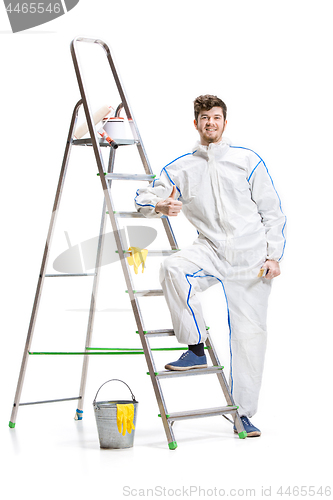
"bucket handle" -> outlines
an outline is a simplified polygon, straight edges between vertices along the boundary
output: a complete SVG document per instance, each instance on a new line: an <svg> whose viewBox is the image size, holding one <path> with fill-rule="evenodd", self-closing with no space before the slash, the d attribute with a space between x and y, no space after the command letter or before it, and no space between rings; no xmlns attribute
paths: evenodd
<svg viewBox="0 0 333 500"><path fill-rule="evenodd" d="M109 379L111 380L107 381L101 385L97 392L93 402L94 405L96 403L96 399L99 392L102 387L107 383L113 381L119 381L126 385L130 391L131 393L133 402L137 402L133 393L130 388L126 383L119 379Z"/></svg>

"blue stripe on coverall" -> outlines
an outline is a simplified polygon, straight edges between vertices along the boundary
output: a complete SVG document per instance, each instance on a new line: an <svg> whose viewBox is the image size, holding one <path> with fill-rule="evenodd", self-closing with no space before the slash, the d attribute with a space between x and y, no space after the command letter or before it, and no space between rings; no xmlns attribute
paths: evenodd
<svg viewBox="0 0 333 500"><path fill-rule="evenodd" d="M285 221L281 231L283 237L284 243L281 255L278 261L280 261L283 257L286 244L286 239L285 234L284 232L287 220L286 216L283 212L282 207L281 200L275 187L273 180L263 159L254 151L248 148L243 147L231 146L230 145L231 148L238 149L242 149L250 151L254 153L260 160L254 168L251 173L247 180L249 182L253 174L256 169L262 162L264 166L272 184L274 190L276 194L279 201L279 205L281 212L285 219Z"/></svg>
<svg viewBox="0 0 333 500"><path fill-rule="evenodd" d="M233 386L232 363L232 359L231 336L232 332L231 329L230 312L229 307L228 300L223 282L220 279L213 275L207 275L205 274L200 276L196 274L203 270L202 268L196 272L192 274L186 274L186 279L189 284L189 290L188 294L187 301L188 306L192 313L193 318L199 335L199 340L198 345L201 341L201 335L195 315L189 303L190 295L192 287L187 277L195 278L210 277L217 279L221 283L225 297L226 301L228 317L229 337L230 361L230 375L231 385L230 389L233 394Z"/></svg>
<svg viewBox="0 0 333 500"><path fill-rule="evenodd" d="M177 158L168 164L161 170L160 175L161 176L163 171L164 170L172 185L175 185L177 190L179 191L179 195L182 196L180 189L178 187L171 178L166 169L167 167L179 159L192 154L194 153L187 153ZM138 191L140 190L137 190L136 193L134 200L137 205L140 206L144 207L145 206L150 206L154 208L156 206L149 204L141 204L137 203L136 198L137 198L139 194ZM152 187L156 186L155 185L155 183L160 177L153 180Z"/></svg>
<svg viewBox="0 0 333 500"><path fill-rule="evenodd" d="M189 153L182 155L174 160L168 164L161 170L160 175L161 176L163 171L165 171L166 174L170 181L173 186L174 184L179 192L180 196L182 196L181 192L177 185L175 183L171 178L169 174L166 169L169 166L178 160L182 158L194 154L192 153ZM153 182L153 187L155 186L155 182L160 178L156 178Z"/></svg>

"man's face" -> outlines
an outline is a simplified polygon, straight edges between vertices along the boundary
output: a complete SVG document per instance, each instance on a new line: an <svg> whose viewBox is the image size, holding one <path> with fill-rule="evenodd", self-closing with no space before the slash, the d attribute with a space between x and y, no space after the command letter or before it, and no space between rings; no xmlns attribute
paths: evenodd
<svg viewBox="0 0 333 500"><path fill-rule="evenodd" d="M201 144L207 146L212 143L217 143L221 141L222 135L226 125L228 121L224 121L223 111L221 107L214 107L207 111L203 110L200 112L198 117L198 121L194 120L195 127L198 131L201 140Z"/></svg>

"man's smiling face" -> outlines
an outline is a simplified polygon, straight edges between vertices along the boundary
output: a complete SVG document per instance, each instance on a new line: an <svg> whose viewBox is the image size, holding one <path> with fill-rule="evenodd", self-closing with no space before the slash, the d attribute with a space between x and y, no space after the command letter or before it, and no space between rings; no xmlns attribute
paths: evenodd
<svg viewBox="0 0 333 500"><path fill-rule="evenodd" d="M225 122L222 108L218 107L214 107L209 110L202 110L198 116L198 121L194 120L195 127L198 131L201 140L201 144L207 146L212 143L217 143L221 141L222 135L224 131L227 121Z"/></svg>

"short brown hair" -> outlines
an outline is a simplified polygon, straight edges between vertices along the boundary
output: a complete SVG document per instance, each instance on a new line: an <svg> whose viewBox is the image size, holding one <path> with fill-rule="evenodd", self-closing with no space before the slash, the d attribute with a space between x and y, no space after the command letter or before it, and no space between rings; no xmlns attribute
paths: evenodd
<svg viewBox="0 0 333 500"><path fill-rule="evenodd" d="M227 114L227 108L225 103L220 99L216 96L210 95L206 94L208 95L202 95L198 97L194 100L194 110L195 120L198 121L198 117L200 112L204 110L208 111L214 107L221 107L223 112L224 120L226 120Z"/></svg>

